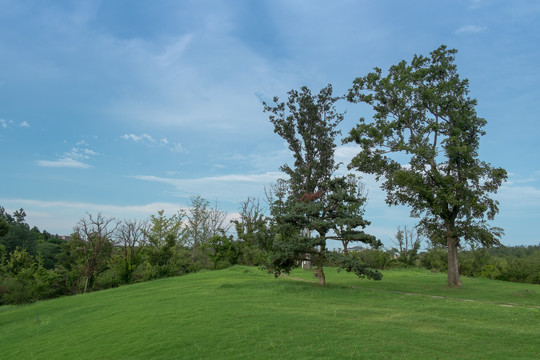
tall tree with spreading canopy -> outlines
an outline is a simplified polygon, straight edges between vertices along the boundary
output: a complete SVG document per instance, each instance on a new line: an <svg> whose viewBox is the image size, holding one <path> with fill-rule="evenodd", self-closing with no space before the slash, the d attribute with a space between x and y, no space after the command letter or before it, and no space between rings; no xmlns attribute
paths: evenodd
<svg viewBox="0 0 540 360"><path fill-rule="evenodd" d="M289 97L287 103L279 101L279 97L274 97L274 106L263 103L265 111L270 113L269 117L274 126L274 131L287 141L294 158L294 166L285 164L281 168L289 177L285 191L287 196L278 196L271 209L277 225L277 235L273 245L270 265L276 276L297 266L301 260L314 260L317 266L317 276L321 285L325 284L323 265L329 253L326 246L332 230L341 229L343 234L351 239L360 240L360 233L353 229L367 224L361 218L363 212L353 211L360 209L362 200L350 195L350 183L344 178L331 178L338 166L334 160L335 139L339 132L337 127L345 115L336 111L335 104L340 98L333 96L332 86L328 85L315 95L306 87L288 92ZM361 277L380 278L380 274L371 270L349 258L336 261L349 271L353 271Z"/></svg>
<svg viewBox="0 0 540 360"><path fill-rule="evenodd" d="M498 202L489 197L489 193L495 193L507 176L505 169L494 167L478 159L479 140L484 134L485 119L478 117L475 109L477 102L469 97L468 79L460 79L454 62L456 50L448 50L444 44L427 56L415 55L409 65L405 60L389 68L388 76L383 76L381 69L355 79L347 97L350 102L370 104L374 111L373 121L368 123L362 118L345 141L359 144L362 151L351 161L350 168L376 175L377 179L384 178L382 187L387 193L387 204L392 205L404 204L411 207L411 216L421 218L420 227L431 240L445 244L448 249L448 286L461 287L457 252L461 239L471 242L478 242L486 246L499 244L502 229L490 226L486 221L493 219L498 210Z"/></svg>

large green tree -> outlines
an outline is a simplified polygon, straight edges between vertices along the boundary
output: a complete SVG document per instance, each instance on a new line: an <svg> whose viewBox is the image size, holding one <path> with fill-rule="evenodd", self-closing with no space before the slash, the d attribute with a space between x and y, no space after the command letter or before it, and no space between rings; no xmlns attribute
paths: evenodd
<svg viewBox="0 0 540 360"><path fill-rule="evenodd" d="M374 110L373 121L368 123L362 118L346 141L360 144L361 150L351 163L349 167L383 178L382 187L387 193L387 204L392 205L402 204L410 206L412 216L421 218L420 225L424 232L432 241L444 243L448 250L448 284L452 287L461 286L457 252L461 240L489 245L498 244L503 229L490 226L487 222L498 212L498 202L489 197L489 193L495 193L507 176L505 169L496 168L478 159L479 140L484 134L485 119L478 117L475 109L477 102L469 97L468 80L460 78L454 63L456 50L449 50L443 45L426 56L415 55L410 64L405 61L391 67L385 77L379 68L365 76L355 79L347 97L350 102L370 104Z"/></svg>
<svg viewBox="0 0 540 360"><path fill-rule="evenodd" d="M346 178L331 178L338 166L334 160L335 139L339 132L337 127L343 119L343 114L336 111L335 104L340 98L332 95L332 86L328 85L315 95L306 87L302 87L300 91L290 90L287 103L281 102L275 96L273 106L264 103L264 108L274 126L274 131L287 142L295 160L293 167L285 163L281 168L290 178L282 184L280 192L273 203L271 210L276 222L277 234L273 244L270 266L277 276L283 271L288 272L303 260L315 261L317 267L317 276L321 285L325 284L323 265L328 256L327 241L333 233L342 238L371 241L372 237L362 236L356 227L366 225L359 210L364 199L355 197ZM347 271L354 271L357 275L380 278L380 273L368 271L365 267L349 258L345 261L338 261Z"/></svg>

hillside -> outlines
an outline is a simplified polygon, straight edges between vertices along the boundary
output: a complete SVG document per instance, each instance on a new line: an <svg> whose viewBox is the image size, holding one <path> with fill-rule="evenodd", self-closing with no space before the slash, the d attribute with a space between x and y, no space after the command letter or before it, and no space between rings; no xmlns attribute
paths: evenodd
<svg viewBox="0 0 540 360"><path fill-rule="evenodd" d="M451 290L445 287L445 275L423 271L386 271L381 282L361 280L347 273L337 273L333 268L327 271L328 285L324 288L316 285L312 273L300 270L279 279L255 268L235 267L229 269L149 282L83 295L62 298L19 307L0 307L0 346L2 359L194 359L205 358L258 359L341 358L370 359L534 359L540 356L540 286L464 278L464 288Z"/></svg>

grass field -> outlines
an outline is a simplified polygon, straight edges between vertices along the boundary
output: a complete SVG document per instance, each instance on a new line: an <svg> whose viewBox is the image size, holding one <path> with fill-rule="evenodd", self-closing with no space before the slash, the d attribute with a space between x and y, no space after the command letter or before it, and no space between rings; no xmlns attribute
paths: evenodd
<svg viewBox="0 0 540 360"><path fill-rule="evenodd" d="M445 275L416 270L406 271L385 271L383 280L378 282L358 279L354 275L327 269L327 287L318 287L311 271L297 270L288 277L274 279L272 275L254 268L235 267L221 271L207 272L133 285L89 294L57 299L20 307L0 307L0 359L9 359L251 359L540 359L540 286L464 278L462 289L447 289Z"/></svg>

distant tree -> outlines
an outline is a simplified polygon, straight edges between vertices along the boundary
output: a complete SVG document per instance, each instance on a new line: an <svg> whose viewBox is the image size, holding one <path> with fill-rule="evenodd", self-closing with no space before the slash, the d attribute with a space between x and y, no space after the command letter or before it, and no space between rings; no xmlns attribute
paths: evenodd
<svg viewBox="0 0 540 360"><path fill-rule="evenodd" d="M132 283L132 274L138 264L140 256L139 255L141 251L145 247L148 240L149 226L148 222L135 220L124 220L117 228L115 235L115 244L121 248L124 262L124 266L123 281L126 283Z"/></svg>
<svg viewBox="0 0 540 360"><path fill-rule="evenodd" d="M12 253L17 248L26 250L29 254L34 255L37 253L37 243L38 237L36 233L31 230L29 226L25 221L26 213L22 208L18 210L14 211L13 215L8 214L3 207L0 207L0 243L5 246L8 253Z"/></svg>
<svg viewBox="0 0 540 360"><path fill-rule="evenodd" d="M199 196L195 196L191 198L191 203L187 212L186 231L186 237L188 244L192 250L192 262L202 262L202 265L207 265L207 259L204 253L204 247L213 236L223 235L230 229L230 224L225 222L227 213L218 209L217 204L212 208L209 201Z"/></svg>
<svg viewBox="0 0 540 360"><path fill-rule="evenodd" d="M0 238L7 234L9 229L9 225L7 221L4 218L0 217Z"/></svg>
<svg viewBox="0 0 540 360"><path fill-rule="evenodd" d="M419 252L421 245L422 238L420 234L414 229L409 228L406 226L402 227L398 225L395 242L398 247L393 249L394 252L397 253L397 260L398 262L409 266L414 265L415 261L419 259Z"/></svg>
<svg viewBox="0 0 540 360"><path fill-rule="evenodd" d="M92 289L96 273L101 271L112 251L112 242L113 234L116 230L117 224L114 218L106 218L99 212L95 217L88 213L86 217L82 218L74 228L73 241L78 245L78 251L82 254L85 283L83 293L86 293L88 288Z"/></svg>
<svg viewBox="0 0 540 360"><path fill-rule="evenodd" d="M61 246L55 243L39 240L37 246L37 253L41 258L43 262L43 267L46 269L53 269L56 263L56 257L61 251Z"/></svg>
<svg viewBox="0 0 540 360"><path fill-rule="evenodd" d="M186 240L187 232L183 224L186 219L186 213L181 209L177 213L170 216L166 216L164 210L160 210L157 215L151 215L146 235L148 239L149 261L158 273L157 277L163 277L175 275L175 270L171 264L175 255L179 249L179 247L184 245Z"/></svg>
<svg viewBox="0 0 540 360"><path fill-rule="evenodd" d="M162 247L166 244L166 240L168 236L172 235L176 242L182 242L184 237L183 222L186 216L185 212L180 209L177 213L167 217L164 210L159 210L156 215L151 215L150 217L148 226L139 222L139 226L143 226L147 231L146 235L150 246L158 249Z"/></svg>
<svg viewBox="0 0 540 360"><path fill-rule="evenodd" d="M217 269L218 265L224 266L222 265L228 266L237 264L240 253L239 244L233 240L232 236L218 235L213 235L204 246L206 248L210 250L208 255L213 264L213 268Z"/></svg>
<svg viewBox="0 0 540 360"><path fill-rule="evenodd" d="M315 95L306 87L302 87L300 91L290 90L287 103L279 102L279 98L274 96L274 106L264 103L264 108L274 126L274 132L286 140L295 160L293 167L285 163L281 168L289 177L288 181L278 183L277 196L271 206L271 211L276 223L277 235L274 241L270 266L276 276L283 271L288 272L303 260L311 260L316 263L319 284L325 285L324 263L329 252L326 246L330 230L340 230L341 239L352 240L360 235L355 228L366 224L347 217L360 215L361 199L349 197L346 189L348 184L345 178L332 179L332 175L338 167L334 159L335 139L339 132L337 128L344 115L335 109L335 103L340 99L332 95L332 86L328 85ZM344 268L359 275L377 278L379 275L367 271L352 259L342 262ZM344 209L354 202L358 204L357 210Z"/></svg>
<svg viewBox="0 0 540 360"><path fill-rule="evenodd" d="M239 214L239 218L232 220L237 236L238 240L242 247L242 263L250 265L260 265L264 260L266 254L272 244L272 240L274 235L270 225L269 220L265 215L258 199L248 197L247 200L241 203Z"/></svg>
<svg viewBox="0 0 540 360"><path fill-rule="evenodd" d="M469 98L468 81L460 79L454 62L456 50L449 50L443 45L426 57L416 55L409 65L405 60L390 68L386 77L379 68L365 76L355 79L347 97L349 101L357 103L362 102L371 105L375 113L373 122L369 123L362 118L345 141L359 144L362 150L351 162L350 167L366 173L376 174L377 179L384 178L382 187L387 193L387 204L392 205L404 204L410 206L412 217L421 217L420 225L424 232L432 241L444 243L448 249L448 284L452 287L461 286L457 253L461 239L486 245L498 245L502 229L489 226L486 221L492 219L498 211L498 203L487 195L495 192L507 177L506 171L479 160L478 151L480 137L485 134L483 128L487 121L477 116L475 108L476 100Z"/></svg>

